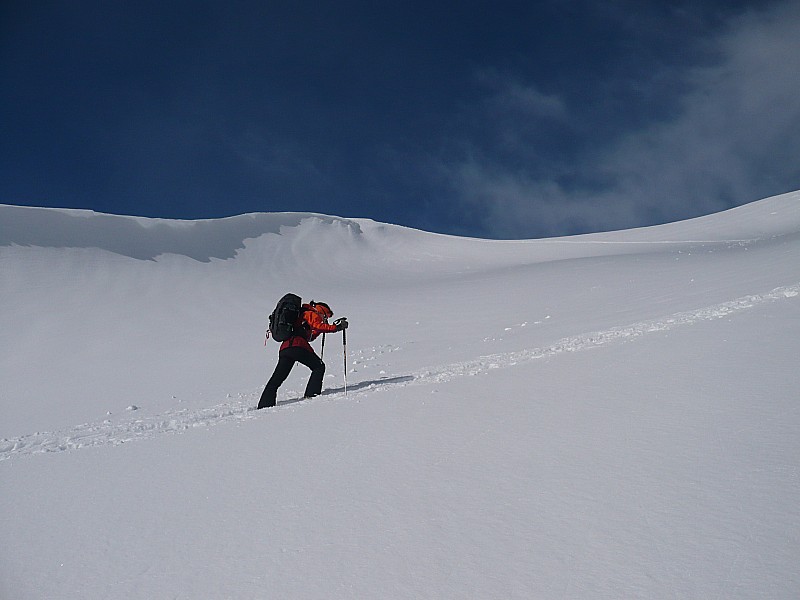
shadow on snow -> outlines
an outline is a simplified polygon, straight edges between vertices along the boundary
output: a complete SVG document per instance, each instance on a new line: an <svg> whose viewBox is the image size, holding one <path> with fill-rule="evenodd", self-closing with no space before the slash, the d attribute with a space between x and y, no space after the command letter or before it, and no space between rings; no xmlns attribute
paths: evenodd
<svg viewBox="0 0 800 600"><path fill-rule="evenodd" d="M380 386L406 383L416 379L410 375L403 376L391 377L374 380L369 380L363 381L347 386L347 391L352 392L375 386ZM345 386L330 388L323 391L319 396L324 396L342 393L345 391ZM277 402L278 406L286 405L300 402L307 399L302 397Z"/></svg>

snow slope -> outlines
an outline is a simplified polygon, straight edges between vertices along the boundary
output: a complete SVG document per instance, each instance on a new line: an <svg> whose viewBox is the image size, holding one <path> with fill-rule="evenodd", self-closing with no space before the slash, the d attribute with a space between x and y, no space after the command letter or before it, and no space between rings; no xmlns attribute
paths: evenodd
<svg viewBox="0 0 800 600"><path fill-rule="evenodd" d="M800 393L800 193L792 193L695 220L636 230L546 240L490 241L442 236L364 220L298 213L243 215L220 220L181 222L0 205L0 408L0 598L707 598L795 598L800 585ZM339 335L326 339L326 394L298 403L308 372L297 366L272 410L252 410L278 356L273 342L264 348L265 315L286 290L330 303L338 315L348 315L348 396L343 393L343 359Z"/></svg>

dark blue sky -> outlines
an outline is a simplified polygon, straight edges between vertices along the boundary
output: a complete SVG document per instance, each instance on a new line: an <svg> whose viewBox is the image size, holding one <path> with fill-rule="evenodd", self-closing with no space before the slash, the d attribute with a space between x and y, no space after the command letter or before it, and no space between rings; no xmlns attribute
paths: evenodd
<svg viewBox="0 0 800 600"><path fill-rule="evenodd" d="M0 203L94 209L105 212L172 218L209 218L256 211L311 211L350 217L365 217L440 232L487 237L538 237L652 224L705 214L800 187L800 9L797 2L702 1L698 2L574 1L512 2L218 2L4 1L0 7Z"/></svg>

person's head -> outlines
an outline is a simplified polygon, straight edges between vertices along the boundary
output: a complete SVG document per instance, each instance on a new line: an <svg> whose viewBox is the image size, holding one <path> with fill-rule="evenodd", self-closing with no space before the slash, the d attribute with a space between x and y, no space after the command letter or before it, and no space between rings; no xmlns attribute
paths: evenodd
<svg viewBox="0 0 800 600"><path fill-rule="evenodd" d="M310 304L313 309L322 317L327 320L333 316L333 312L327 303L321 302L316 302L312 300Z"/></svg>

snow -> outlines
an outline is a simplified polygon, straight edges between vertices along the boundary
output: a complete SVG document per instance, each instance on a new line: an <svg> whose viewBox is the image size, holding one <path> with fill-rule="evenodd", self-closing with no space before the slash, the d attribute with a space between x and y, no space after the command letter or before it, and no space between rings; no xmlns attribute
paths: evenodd
<svg viewBox="0 0 800 600"><path fill-rule="evenodd" d="M255 214L208 221L171 221L0 205L0 407L0 598L755 598L795 598L800 587L800 372L800 193L791 193L699 219L643 229L547 240L491 241L442 236L366 220L301 213ZM286 291L330 303L337 316L348 315L348 394L344 395L342 337L327 336L325 394L301 401L308 371L297 365L273 409L253 410L277 357L277 344L263 345L266 314Z"/></svg>

